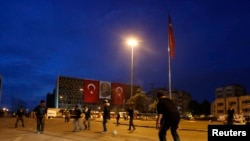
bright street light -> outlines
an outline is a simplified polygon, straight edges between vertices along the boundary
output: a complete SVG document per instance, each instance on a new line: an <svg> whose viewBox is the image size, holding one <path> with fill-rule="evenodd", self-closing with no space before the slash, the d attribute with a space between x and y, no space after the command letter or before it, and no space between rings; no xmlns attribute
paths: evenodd
<svg viewBox="0 0 250 141"><path fill-rule="evenodd" d="M137 45L137 41L135 39L131 39L129 40L128 41L129 46L130 44L131 50L131 88L130 99L132 97L133 89L133 72L134 71L133 68L134 70L133 66L134 66L133 62L134 64L133 59L133 54L134 50L133 52L135 46Z"/></svg>
<svg viewBox="0 0 250 141"><path fill-rule="evenodd" d="M131 39L127 41L129 42L128 43L132 48L138 44L136 40L135 39Z"/></svg>

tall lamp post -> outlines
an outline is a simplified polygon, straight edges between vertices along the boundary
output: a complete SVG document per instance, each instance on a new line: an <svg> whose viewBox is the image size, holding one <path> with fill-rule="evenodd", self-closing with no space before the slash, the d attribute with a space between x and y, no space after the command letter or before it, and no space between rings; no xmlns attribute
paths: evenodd
<svg viewBox="0 0 250 141"><path fill-rule="evenodd" d="M137 44L137 41L134 39L130 39L128 42L129 46L130 44L131 50L131 88L130 99L132 97L133 89L133 73L134 69L133 66L134 66L133 62L134 64L133 59L134 48Z"/></svg>

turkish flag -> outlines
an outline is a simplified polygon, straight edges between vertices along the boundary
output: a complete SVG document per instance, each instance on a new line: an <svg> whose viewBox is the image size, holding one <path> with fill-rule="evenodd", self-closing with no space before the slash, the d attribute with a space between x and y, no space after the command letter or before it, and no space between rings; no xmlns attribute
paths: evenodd
<svg viewBox="0 0 250 141"><path fill-rule="evenodd" d="M84 86L83 85L84 89L84 102L89 103L98 103L99 101L99 81L93 80L84 80L83 84Z"/></svg>
<svg viewBox="0 0 250 141"><path fill-rule="evenodd" d="M172 24L171 17L169 16L168 31L168 38L169 44L170 54L171 58L174 58L174 53L175 55L174 50L175 46L175 42L173 30L173 25Z"/></svg>
<svg viewBox="0 0 250 141"><path fill-rule="evenodd" d="M112 86L112 97L113 105L123 105L125 98L125 86L127 85L120 83L113 83L111 84Z"/></svg>

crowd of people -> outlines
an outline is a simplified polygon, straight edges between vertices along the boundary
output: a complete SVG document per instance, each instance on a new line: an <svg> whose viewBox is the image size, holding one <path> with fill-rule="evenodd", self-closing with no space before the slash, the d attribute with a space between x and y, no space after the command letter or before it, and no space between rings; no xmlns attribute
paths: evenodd
<svg viewBox="0 0 250 141"><path fill-rule="evenodd" d="M165 141L166 139L166 133L170 128L174 141L180 141L180 138L177 132L178 127L180 120L180 116L172 100L168 98L162 93L158 93L157 95L158 99L157 108L158 117L156 121L156 129L160 131L158 132L159 140L161 141ZM90 130L91 124L90 120L91 118L91 108L87 106L89 105L84 105L82 109L81 110L79 105L75 105L74 110L70 112L71 111L65 111L64 115L65 117L65 123L68 123L72 118L73 120L73 132L84 130ZM45 121L48 109L46 106L46 102L43 100L41 100L39 105L36 106L33 110L33 116L36 120L36 124L37 134L43 134L44 131ZM111 110L109 101L107 100L103 100L102 113L102 129L103 127L102 133L107 133L108 129L107 124L111 117L110 114ZM135 130L136 128L134 124L134 120L135 114L134 109L131 105L127 110L126 112L127 114L123 113L124 120L127 120L127 116L129 116L128 126L128 130L131 131ZM18 126L18 122L21 121L22 125L23 128L24 126L24 118L23 120L24 114L23 107L20 107L17 112L17 119L15 125L16 128ZM116 120L116 126L120 125L119 119L120 121L120 114L118 111L115 116Z"/></svg>
<svg viewBox="0 0 250 141"><path fill-rule="evenodd" d="M175 103L171 99L167 97L165 93L159 92L157 94L158 102L156 106L157 112L157 117L155 127L158 131L158 135L159 141L166 141L166 135L168 130L170 130L172 137L174 141L180 141L180 137L177 131L179 126L180 120L180 115L177 109ZM79 105L75 105L74 110L70 112L68 110L64 112L65 119L65 123L68 123L73 118L73 132L84 130L90 130L91 124L91 109L88 105L84 105L81 110ZM41 100L39 105L36 106L33 110L33 116L36 120L36 128L37 134L43 134L44 131L45 121L48 109L44 100ZM107 133L108 131L107 124L111 117L110 113L111 109L110 104L108 100L103 100L102 113L102 129L103 127L102 133ZM128 130L131 131L135 130L136 128L133 121L135 116L134 108L131 105L124 114L123 112L124 121L125 120L129 119L128 124ZM20 121L23 128L24 126L24 120L25 114L23 106L20 106L16 113L16 117L15 128L17 128ZM227 111L227 125L233 125L234 120L235 116L235 111L231 105ZM119 112L116 112L115 116L116 122L117 127L120 123L120 118L121 116ZM246 124L250 126L250 116L246 120Z"/></svg>
<svg viewBox="0 0 250 141"><path fill-rule="evenodd" d="M82 109L80 109L79 105L75 105L74 109L72 110L67 110L63 112L64 117L64 121L65 123L69 123L70 119L72 119L73 127L73 132L84 130L90 130L91 124L91 109L88 105L84 105ZM47 117L48 107L47 109L45 100L41 100L40 102L32 111L31 117L32 117L37 120L36 121L36 130L37 134L43 134L44 132L45 121ZM102 133L107 133L108 129L106 124L107 124L111 117L110 112L110 104L108 100L103 100L102 115L102 125L103 129ZM24 108L23 106L20 106L16 112L16 117L15 128L17 128L19 124L19 122L21 122L21 126L24 127L24 119L25 115ZM127 120L127 116L130 116L129 126L129 130L131 130L131 126L135 131L135 127L133 123L134 112L132 108L133 107L131 107L127 110L128 114L123 114L124 120ZM119 121L121 116L119 112L115 113L116 122L117 127L120 123Z"/></svg>

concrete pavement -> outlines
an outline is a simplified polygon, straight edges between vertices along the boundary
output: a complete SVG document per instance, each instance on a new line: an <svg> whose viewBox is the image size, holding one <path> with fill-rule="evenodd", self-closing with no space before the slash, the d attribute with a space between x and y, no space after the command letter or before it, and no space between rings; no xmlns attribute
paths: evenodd
<svg viewBox="0 0 250 141"><path fill-rule="evenodd" d="M64 123L64 119L60 118L50 119L46 120L45 129L44 134L36 134L36 124L35 119L29 118L25 118L25 127L18 126L18 128L14 128L15 118L0 118L0 137L1 141L46 141L50 140L53 141L76 141L81 140L96 141L158 141L158 131L154 128L155 124L155 121L149 120L146 121L142 120L135 120L136 130L132 132L128 131L128 121L120 120L121 125L116 126L114 118L107 123L108 129L108 133L101 133L102 129L102 119L96 119L91 121L91 130L84 130L76 132L72 132L73 129L72 120L68 123ZM194 141L194 137L196 141L207 141L207 126L210 122L185 121L181 121L179 132L182 141ZM169 131L167 137L169 141L173 141ZM118 131L118 133L116 136L112 134L113 129Z"/></svg>

